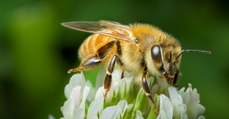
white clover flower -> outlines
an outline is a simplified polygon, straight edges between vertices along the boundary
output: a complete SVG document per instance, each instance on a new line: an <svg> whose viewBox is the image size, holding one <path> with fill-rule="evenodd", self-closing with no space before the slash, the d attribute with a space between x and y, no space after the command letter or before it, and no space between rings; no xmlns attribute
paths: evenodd
<svg viewBox="0 0 229 119"><path fill-rule="evenodd" d="M96 78L100 85L95 89L90 82L85 80L83 73L74 74L65 88L65 95L67 99L61 109L63 115L62 119L120 119L145 119L143 118L152 119L189 119L187 118L194 119L198 118L200 119L204 118L203 114L206 109L200 104L199 95L196 89L192 89L191 83L185 91L185 88L178 90L176 88L163 83L163 81L156 81L152 78L150 78L150 84L153 96L155 100L154 104L146 97L143 89L135 83L133 76L129 75L124 77L126 78L120 79L121 75L121 71L115 70L112 74L112 85L110 90L106 98L103 97L104 93L104 89L101 82L102 82L103 78L101 74Z"/></svg>
<svg viewBox="0 0 229 119"><path fill-rule="evenodd" d="M188 105L187 106L187 110L188 116L190 118L198 118L202 119L205 118L203 115L205 111L205 110L204 106L200 104L200 96L197 92L197 89L192 89L192 85L190 83L189 86L186 90L185 92L185 88L182 88L178 93L181 95L184 102L184 104Z"/></svg>
<svg viewBox="0 0 229 119"><path fill-rule="evenodd" d="M170 86L168 87L169 95L170 98L169 98L162 94L160 96L160 112L158 116L158 119L165 119L163 118L170 119L204 119L203 113L205 112L205 108L200 104L198 103L200 102L199 98L199 94L198 94L196 89L192 89L192 85L190 83L188 87L185 92L185 88L178 90L174 87Z"/></svg>

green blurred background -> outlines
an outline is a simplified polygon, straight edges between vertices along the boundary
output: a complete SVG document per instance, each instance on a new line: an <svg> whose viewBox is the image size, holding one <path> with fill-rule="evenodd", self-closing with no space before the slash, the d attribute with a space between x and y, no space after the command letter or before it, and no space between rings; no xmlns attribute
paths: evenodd
<svg viewBox="0 0 229 119"><path fill-rule="evenodd" d="M225 0L195 0L191 1L177 0L172 1L168 0L98 0L91 1L83 0L66 0L62 1L48 0L4 0L0 2L0 119L19 118L24 118L40 119L47 118L50 113L58 118L62 116L60 109L65 100L64 93L64 87L72 75L66 73L68 69L76 66L80 63L77 58L77 50L80 44L89 34L75 31L62 27L60 23L66 21L80 20L95 21L103 19L116 21L125 24L137 22L154 24L165 31L175 36L182 44L183 48L204 49L211 50L213 55L189 54L184 54L181 69L182 75L179 79L179 86L187 86L189 82L196 88L201 95L201 102L206 108L206 117L210 119L221 118L228 118L229 86L229 11L229 2ZM89 79L95 79L97 70L94 70L86 74Z"/></svg>

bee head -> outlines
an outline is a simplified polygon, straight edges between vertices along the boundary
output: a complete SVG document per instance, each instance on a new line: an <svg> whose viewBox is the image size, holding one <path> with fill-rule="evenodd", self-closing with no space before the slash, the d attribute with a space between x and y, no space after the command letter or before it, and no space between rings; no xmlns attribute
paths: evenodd
<svg viewBox="0 0 229 119"><path fill-rule="evenodd" d="M153 45L151 48L151 58L154 66L153 70L158 73L157 76L167 79L168 83L175 83L179 73L179 69L181 61L181 57L183 53L187 52L202 53L206 54L210 54L212 52L201 50L181 50L181 47L170 45L166 46L162 45Z"/></svg>
<svg viewBox="0 0 229 119"><path fill-rule="evenodd" d="M161 45L153 45L151 48L151 58L155 67L156 73L157 71L160 75L158 76L165 78L170 82L174 82L172 81L177 78L179 71L181 56L179 56L181 49L180 51L180 47L165 46Z"/></svg>

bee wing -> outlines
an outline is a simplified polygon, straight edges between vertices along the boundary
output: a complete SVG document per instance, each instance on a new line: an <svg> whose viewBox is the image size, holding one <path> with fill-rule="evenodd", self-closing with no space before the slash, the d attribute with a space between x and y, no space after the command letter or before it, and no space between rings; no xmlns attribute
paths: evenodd
<svg viewBox="0 0 229 119"><path fill-rule="evenodd" d="M85 21L81 21L65 22L60 24L68 28L80 31L93 33L100 34L108 36L129 42L135 42L135 38L130 29L129 26L123 25L117 22L109 21L101 20L103 21L95 22Z"/></svg>

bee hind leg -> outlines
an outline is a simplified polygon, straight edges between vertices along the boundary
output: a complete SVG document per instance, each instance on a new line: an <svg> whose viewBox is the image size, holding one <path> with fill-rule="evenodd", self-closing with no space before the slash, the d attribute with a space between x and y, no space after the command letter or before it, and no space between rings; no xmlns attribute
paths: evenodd
<svg viewBox="0 0 229 119"><path fill-rule="evenodd" d="M69 68L68 73L70 73L80 71L90 70L91 69L101 64L102 60L101 62L101 58L100 60L97 56L90 56L85 58L84 58L81 63L79 67L70 69Z"/></svg>
<svg viewBox="0 0 229 119"><path fill-rule="evenodd" d="M112 49L115 44L119 43L119 42L115 40L113 41L112 41L108 43L99 49L98 48L97 54L95 54L85 57L81 62L80 66L76 68L70 69L69 69L68 73L76 72L78 71L82 71L89 70L101 64L102 60L106 57L108 52Z"/></svg>

